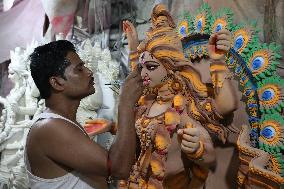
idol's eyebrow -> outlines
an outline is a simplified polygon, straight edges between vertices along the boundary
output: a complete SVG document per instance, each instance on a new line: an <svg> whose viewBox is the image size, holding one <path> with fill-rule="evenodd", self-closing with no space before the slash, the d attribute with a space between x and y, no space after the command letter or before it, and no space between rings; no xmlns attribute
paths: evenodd
<svg viewBox="0 0 284 189"><path fill-rule="evenodd" d="M157 65L157 66L161 65L157 62L153 61L149 61L145 62L146 66L148 64L153 65Z"/></svg>

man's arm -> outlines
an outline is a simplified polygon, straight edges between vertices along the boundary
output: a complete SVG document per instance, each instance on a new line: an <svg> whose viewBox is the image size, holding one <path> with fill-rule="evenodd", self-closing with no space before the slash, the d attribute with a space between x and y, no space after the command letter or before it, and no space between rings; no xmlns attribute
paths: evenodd
<svg viewBox="0 0 284 189"><path fill-rule="evenodd" d="M118 132L117 137L109 152L108 152L103 148L86 137L82 131L72 124L60 119L43 120L40 127L33 127L29 137L33 143L38 143L35 145L40 145L43 152L47 157L57 163L68 167L84 175L108 176L109 170L107 163L109 160L111 167L111 175L116 178L121 179L126 179L130 172L131 167L134 163L136 140L134 121L134 106L142 92L142 84L140 75L137 71L133 71L126 80L123 88L120 100L118 120Z"/></svg>
<svg viewBox="0 0 284 189"><path fill-rule="evenodd" d="M129 75L125 81L120 98L118 109L118 129L116 139L114 143L111 147L109 152L110 154L110 161L112 165L112 176L119 178L128 178L130 173L131 168L134 163L135 159L136 145L135 118L135 113L134 109L135 105L142 94L143 90L142 78L141 77L140 70L137 68Z"/></svg>

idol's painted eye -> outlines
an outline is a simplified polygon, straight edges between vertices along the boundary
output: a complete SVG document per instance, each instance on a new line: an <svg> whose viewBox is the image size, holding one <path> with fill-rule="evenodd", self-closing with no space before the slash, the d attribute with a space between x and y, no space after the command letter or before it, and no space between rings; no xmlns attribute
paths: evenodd
<svg viewBox="0 0 284 189"><path fill-rule="evenodd" d="M150 65L146 65L146 68L150 71L152 71L158 68L158 65L152 65L148 64Z"/></svg>

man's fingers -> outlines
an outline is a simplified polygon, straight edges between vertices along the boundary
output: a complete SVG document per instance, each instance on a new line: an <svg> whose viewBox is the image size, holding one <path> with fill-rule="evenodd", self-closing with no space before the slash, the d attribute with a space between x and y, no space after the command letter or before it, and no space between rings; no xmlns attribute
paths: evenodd
<svg viewBox="0 0 284 189"><path fill-rule="evenodd" d="M137 64L132 71L132 72L136 72L140 74L141 74L142 68L143 67L138 65L140 64Z"/></svg>
<svg viewBox="0 0 284 189"><path fill-rule="evenodd" d="M141 74L137 72L139 71L136 70L134 70L131 72L130 73L127 77L126 80L128 80L139 76Z"/></svg>
<svg viewBox="0 0 284 189"><path fill-rule="evenodd" d="M122 25L123 32L125 32L125 24L123 20Z"/></svg>

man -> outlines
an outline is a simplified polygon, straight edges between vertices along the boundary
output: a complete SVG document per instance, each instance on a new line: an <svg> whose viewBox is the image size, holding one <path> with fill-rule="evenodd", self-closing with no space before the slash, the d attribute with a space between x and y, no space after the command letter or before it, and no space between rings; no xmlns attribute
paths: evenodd
<svg viewBox="0 0 284 189"><path fill-rule="evenodd" d="M94 178L98 176L106 177L111 176L117 179L127 178L134 160L136 138L134 124L134 107L142 92L142 84L140 74L137 70L132 72L125 81L120 98L118 109L118 130L116 139L108 152L90 139L82 127L76 121L76 112L81 99L95 92L92 73L84 64L77 54L72 43L68 41L62 40L53 42L39 47L35 49L31 56L31 74L40 92L41 98L45 99L47 108L35 123L31 129L27 139L25 159L31 188L46 188L50 189L59 188L70 188L79 189L92 188L94 185Z"/></svg>

